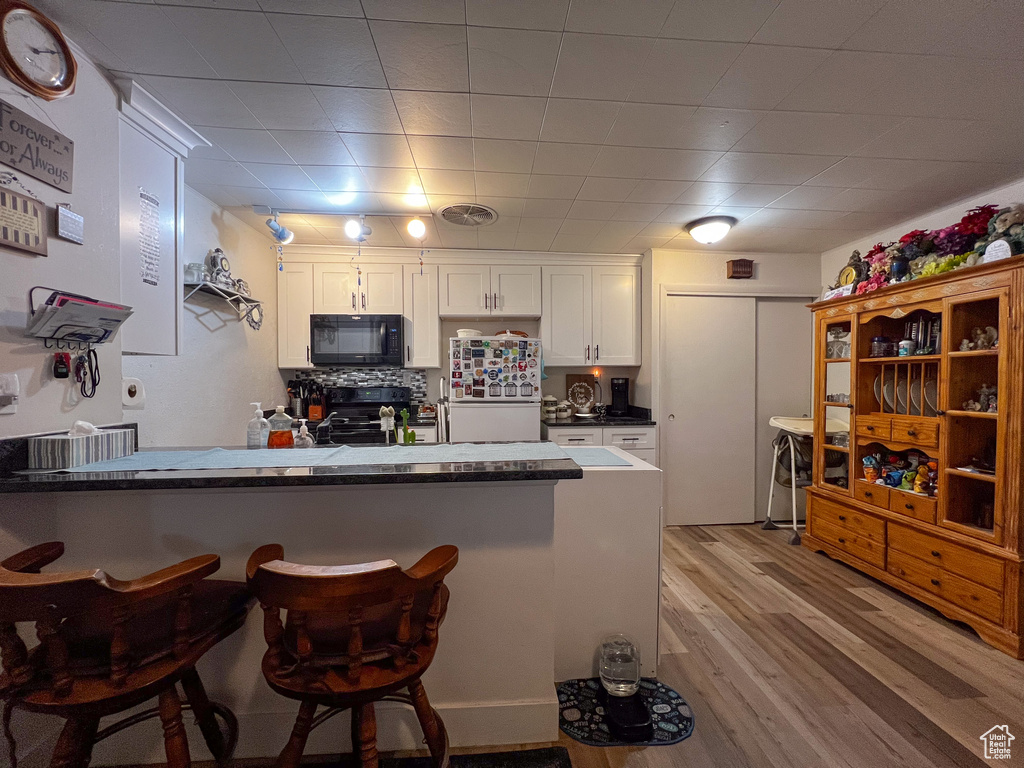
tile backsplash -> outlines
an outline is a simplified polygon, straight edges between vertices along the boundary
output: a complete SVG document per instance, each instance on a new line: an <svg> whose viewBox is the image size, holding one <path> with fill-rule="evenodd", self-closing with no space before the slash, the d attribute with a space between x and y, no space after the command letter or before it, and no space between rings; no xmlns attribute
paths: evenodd
<svg viewBox="0 0 1024 768"><path fill-rule="evenodd" d="M378 386L411 386L411 401L414 406L429 402L427 394L426 371L421 369L374 367L340 367L298 371L295 378L304 379L312 379L325 386L348 386L355 387Z"/></svg>

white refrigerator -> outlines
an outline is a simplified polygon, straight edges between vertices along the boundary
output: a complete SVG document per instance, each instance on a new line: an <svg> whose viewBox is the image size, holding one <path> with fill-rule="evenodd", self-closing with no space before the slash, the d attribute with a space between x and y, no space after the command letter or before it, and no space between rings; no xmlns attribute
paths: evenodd
<svg viewBox="0 0 1024 768"><path fill-rule="evenodd" d="M450 442L539 440L541 427L541 342L538 338L502 337L451 338L449 342L449 438Z"/></svg>

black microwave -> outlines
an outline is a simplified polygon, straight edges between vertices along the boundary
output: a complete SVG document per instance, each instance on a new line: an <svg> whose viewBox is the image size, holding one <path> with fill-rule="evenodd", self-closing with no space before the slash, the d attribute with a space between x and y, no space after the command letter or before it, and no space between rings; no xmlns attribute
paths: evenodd
<svg viewBox="0 0 1024 768"><path fill-rule="evenodd" d="M316 366L403 366L403 315L315 315L310 316L310 362Z"/></svg>

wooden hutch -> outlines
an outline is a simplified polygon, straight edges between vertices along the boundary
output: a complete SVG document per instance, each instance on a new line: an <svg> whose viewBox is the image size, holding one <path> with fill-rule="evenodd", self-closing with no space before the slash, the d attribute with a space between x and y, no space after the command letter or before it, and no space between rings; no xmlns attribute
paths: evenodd
<svg viewBox="0 0 1024 768"><path fill-rule="evenodd" d="M1024 256L887 287L868 294L815 303L815 455L813 484L808 490L806 547L826 553L974 628L984 641L1017 658L1024 658L1022 491L1024 446ZM889 454L916 449L938 463L934 497L865 481L862 461L867 454ZM872 340L882 336L898 342L913 328L934 328L939 339L934 353L900 357L894 353L872 357ZM961 350L962 340L971 339L973 328L998 328L998 348ZM996 412L963 409L984 385L997 385ZM849 435L825 434L825 418L849 420ZM995 471L976 472L979 465Z"/></svg>

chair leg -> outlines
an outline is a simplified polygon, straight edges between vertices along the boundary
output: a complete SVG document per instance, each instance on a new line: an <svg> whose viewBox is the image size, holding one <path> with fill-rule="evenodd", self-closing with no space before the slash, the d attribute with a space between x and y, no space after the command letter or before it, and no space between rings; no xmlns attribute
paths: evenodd
<svg viewBox="0 0 1024 768"><path fill-rule="evenodd" d="M95 717L68 718L55 747L50 764L51 768L87 768L91 758L92 749L99 724L99 718Z"/></svg>
<svg viewBox="0 0 1024 768"><path fill-rule="evenodd" d="M187 736L183 725L181 702L175 685L160 691L159 698L159 716L163 726L164 735L165 751L169 768L190 768L191 764Z"/></svg>
<svg viewBox="0 0 1024 768"><path fill-rule="evenodd" d="M287 744L280 754L277 763L277 768L298 768L301 759L303 754L316 712L317 707L316 703L303 701L300 706L299 712L289 740Z"/></svg>
<svg viewBox="0 0 1024 768"><path fill-rule="evenodd" d="M448 749L447 736L441 718L431 706L421 681L417 679L408 686L414 709L426 739L427 743L435 768L442 768L448 764Z"/></svg>
<svg viewBox="0 0 1024 768"><path fill-rule="evenodd" d="M352 710L352 734L353 752L357 754L362 768L378 768L378 754L376 744L376 722L374 704L371 702L354 706Z"/></svg>
<svg viewBox="0 0 1024 768"><path fill-rule="evenodd" d="M229 734L227 741L215 715L214 708L208 697L198 672L193 667L182 673L181 682L183 690L209 749L217 762L222 762L230 756L227 747L235 741L234 734Z"/></svg>

